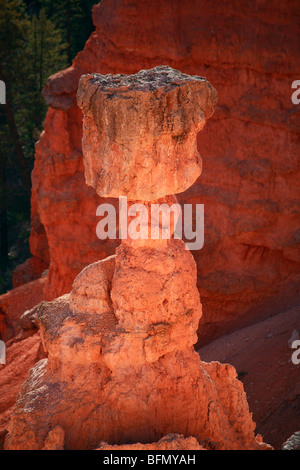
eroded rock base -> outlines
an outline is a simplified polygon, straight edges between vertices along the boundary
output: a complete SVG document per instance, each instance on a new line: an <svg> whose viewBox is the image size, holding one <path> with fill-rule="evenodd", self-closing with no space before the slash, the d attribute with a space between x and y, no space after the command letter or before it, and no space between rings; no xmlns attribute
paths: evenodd
<svg viewBox="0 0 300 470"><path fill-rule="evenodd" d="M109 445L141 444L152 443L171 433L179 433L186 437L194 436L202 447L208 449L262 449L267 447L254 434L255 425L250 414L242 383L237 380L235 369L227 364L201 362L199 355L194 351L190 334L201 313L200 298L188 294L185 281L177 292L182 297L169 298L169 306L163 300L168 291L168 283L184 272L187 279L194 280L190 286L195 286L196 267L190 253L184 249L183 241L169 241L169 249L153 250L153 258L148 248L139 248L140 256L136 258L137 252L132 247L121 246L114 257L90 265L75 279L73 292L48 303L42 303L37 315L44 346L49 357L40 361L32 368L28 379L24 384L11 420L5 444L5 449L42 449L51 447L69 449L95 449L105 442ZM161 269L161 288L155 290L162 300L156 299L156 305L160 305L161 322L152 315L147 318L142 309L136 308L134 313L140 312L141 318L135 318L126 301L126 293L132 300L139 291L141 301L144 306L149 293L153 296L153 268ZM177 318L178 325L182 322L181 341L175 342L179 334L168 318L170 309L176 313L176 304L187 312ZM122 270L126 263L132 278L123 279ZM174 267L174 250L182 250L182 256L176 257L176 267ZM163 264L156 262L159 255L166 258ZM140 269L129 270L131 262L136 267L140 262ZM89 288L89 304L85 297L85 290ZM95 302L103 307L95 313ZM143 254L147 254L148 263L143 263Z"/></svg>

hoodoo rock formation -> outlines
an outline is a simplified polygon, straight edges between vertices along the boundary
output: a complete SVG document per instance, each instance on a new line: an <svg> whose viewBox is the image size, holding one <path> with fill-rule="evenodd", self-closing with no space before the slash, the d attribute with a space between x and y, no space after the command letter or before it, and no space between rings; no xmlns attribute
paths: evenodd
<svg viewBox="0 0 300 470"><path fill-rule="evenodd" d="M83 148L86 180L87 184L93 186L100 196L113 197L126 196L131 199L152 201L158 198L184 191L190 187L201 173L201 160L197 150L196 133L203 128L206 119L211 117L216 99L214 90L209 88L205 81L197 76L193 77L193 93L191 93L191 77L167 69L154 68L152 72L142 71L133 76L118 75L98 80L96 75L92 78L87 76L81 79L78 93L80 106L84 114L83 125ZM165 111L171 109L171 116ZM141 118L141 108L144 114Z"/></svg>
<svg viewBox="0 0 300 470"><path fill-rule="evenodd" d="M297 0L262 2L245 2L237 7L235 2L228 0L212 4L211 0L171 0L147 0L133 2L128 0L103 0L93 10L94 32L70 68L55 75L49 79L44 90L44 96L49 107L43 132L36 148L35 166L33 170L31 252L36 258L50 264L44 295L48 300L69 292L76 275L87 265L114 253L116 241L98 240L95 235L96 209L102 200L84 183L82 155L82 114L76 103L76 93L80 76L89 73L130 74L165 63L188 74L204 75L218 88L219 100L217 111L198 143L204 162L202 176L186 191L178 196L179 203L199 202L205 204L205 243L202 251L192 253L197 263L198 287L205 303L199 336L203 342L225 331L245 325L296 304L299 281L299 240L297 206L299 202L299 107L291 103L291 83L299 76L299 4ZM15 280L20 285L23 272L19 270ZM24 267L24 281L29 279L28 267Z"/></svg>
<svg viewBox="0 0 300 470"><path fill-rule="evenodd" d="M201 311L200 299L196 284L197 274L195 261L182 240L171 238L147 241L141 246L138 240L122 241L115 255L87 266L75 279L72 292L41 306L37 315L43 342L48 356L33 367L18 399L6 439L6 449L38 449L47 448L86 449L107 448L111 445L158 442L158 448L168 448L168 434L182 434L183 445L197 447L197 440L204 449L264 449L268 447L259 436L255 437L253 423L242 384L237 380L234 368L227 364L201 362L193 347ZM211 115L216 101L216 92L204 78L179 73L166 65L129 76L93 75L81 77L78 100L84 114L84 155L87 181L94 186L99 195L106 197L118 192L139 201L142 194L141 179L146 196L156 201L193 182L199 173L200 161L195 145L196 133ZM156 175L157 168L165 166L166 180L162 185ZM185 149L183 158L177 158L177 150ZM137 152L140 141L143 154Z"/></svg>
<svg viewBox="0 0 300 470"><path fill-rule="evenodd" d="M219 344L213 343L206 360L228 361L247 374L242 378L259 431L277 448L299 428L293 424L299 422L299 394L294 384L298 370L290 361L290 352L287 342L293 329L299 330L299 321L288 313L299 304L299 151L299 107L291 102L291 82L299 78L300 4L298 0L238 2L227 0L215 3L210 0L142 0L104 0L92 9L95 30L70 67L49 78L43 93L49 107L43 131L37 144L32 181L30 250L33 256L16 270L13 281L16 288L0 297L0 333L8 348L8 364L1 368L0 386L3 399L0 408L0 447L15 397L28 369L40 357L33 352L27 361L27 338L15 345L7 341L19 341L23 312L35 306L44 299L49 300L70 292L74 279L87 266L114 253L119 240L98 240L95 231L97 223L96 209L103 201L116 204L116 200L99 197L85 182L82 152L82 113L75 100L79 79L83 74L131 74L166 63L188 74L204 76L218 88L219 97L216 112L201 133L198 148L203 158L202 174L189 189L177 195L178 203L200 203L205 205L205 242L202 251L192 251L197 267L198 287L204 307L198 330L199 344L203 345L227 332L233 335L228 343L232 349L225 358ZM73 286L78 312L97 311L97 284L104 275L104 286L111 277L89 266L91 286L77 279ZM272 317L280 318L281 332L272 336L276 347L270 346L269 333L264 333L265 324ZM261 370L260 353L265 354L265 340L268 344L268 364L274 364L266 388L262 386L266 376ZM251 326L258 332L250 348L247 333L244 342L241 337ZM104 288L100 302L110 301ZM135 240L135 246L144 244L145 240ZM13 389L6 400L9 383ZM50 435L47 442L51 442L56 432ZM276 382L276 400L273 386Z"/></svg>

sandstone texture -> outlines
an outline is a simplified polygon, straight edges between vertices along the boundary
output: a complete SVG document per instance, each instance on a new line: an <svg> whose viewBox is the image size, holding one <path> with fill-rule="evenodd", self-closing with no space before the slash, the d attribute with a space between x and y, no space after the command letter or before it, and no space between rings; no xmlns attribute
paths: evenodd
<svg viewBox="0 0 300 470"><path fill-rule="evenodd" d="M300 388L299 377L300 365L292 363L292 355L294 351L291 347L290 339L296 331L300 336L300 307L283 311L279 314L229 334L199 349L198 351L202 360L207 361L217 361L233 364L244 386L250 408L253 413L253 418L257 425L256 431L262 435L265 441L272 445L277 450L281 450L283 444L299 428L300 416Z"/></svg>
<svg viewBox="0 0 300 470"><path fill-rule="evenodd" d="M133 74L143 69L166 64L188 74L204 76L218 89L218 103L209 125L205 127L198 142L198 150L203 160L201 178L177 198L180 203L205 203L205 243L201 252L192 252L197 264L198 286L203 305L198 334L200 345L222 334L255 322L261 329L266 324L257 321L280 312L284 315L299 300L299 241L297 208L299 204L299 108L291 103L291 82L299 77L299 4L297 0L243 3L238 5L230 0L212 4L209 0L199 2L195 0L165 2L161 0L134 2L127 0L103 0L93 11L94 31L84 49L75 59L72 66L49 79L44 90L44 95L49 107L43 132L36 146L36 157L32 180L32 224L30 240L31 253L35 259L16 271L15 284L20 287L0 297L0 330L2 338L10 338L17 332L20 315L44 299L51 300L70 291L75 277L86 266L114 253L117 242L113 240L99 240L95 234L97 206L104 201L85 183L81 141L82 135L82 114L75 101L79 79L83 74ZM291 427L297 393L292 392L292 401L275 399L276 404L283 403L284 413L280 407L271 409L272 397L268 395L269 404L259 411L262 377L253 381L250 397L250 407L267 441L279 445L288 437L282 428L287 428L291 435L298 427ZM285 390L284 373L293 378L283 365L273 368L271 380ZM252 363L255 352L250 352L246 341L243 356L243 368ZM24 282L37 278L50 262L49 273L43 280L21 286ZM242 379L249 395L247 379ZM231 353L227 359L234 364Z"/></svg>
<svg viewBox="0 0 300 470"><path fill-rule="evenodd" d="M291 103L291 83L299 76L299 4L298 0L246 3L238 6L230 0L213 4L208 0L201 2L194 0L165 2L161 0L134 2L127 0L104 0L92 10L95 29L84 49L75 59L72 66L49 79L44 90L44 95L49 107L44 129L36 148L36 159L33 173L31 249L32 254L47 262L51 259L46 292L49 300L70 291L74 278L87 265L114 253L116 241L100 241L94 232L98 219L95 214L101 199L85 184L81 142L82 132L82 115L76 103L76 95L80 76L84 74L133 74L158 65L169 65L187 74L205 76L218 90L218 104L209 126L202 131L197 145L203 161L201 177L186 191L177 196L180 203L203 203L205 207L205 242L202 251L193 252L198 268L198 286L204 306L198 333L202 344L221 334L280 311L298 302L299 244L297 208L299 204L299 108Z"/></svg>
<svg viewBox="0 0 300 470"><path fill-rule="evenodd" d="M28 259L23 263L16 268L13 273L13 287L15 288L32 281L41 278L42 275L47 274L47 270L49 265L49 262L43 260L37 257L33 256Z"/></svg>
<svg viewBox="0 0 300 470"><path fill-rule="evenodd" d="M194 435L203 447L209 449L263 449L267 446L254 436L255 425L251 417L242 383L237 380L235 369L227 364L201 362L193 347L166 353L146 360L142 365L132 357L132 350L135 346L134 336L139 336L139 326L126 334L133 339L124 343L121 351L110 351L112 334L119 334L117 321L109 312L98 315L71 313L68 294L50 303L45 303L38 315L44 347L48 353L48 359L42 359L31 369L29 377L23 386L8 428L5 449L43 449L50 431L59 425L65 432L64 449L96 449L101 441L118 445L138 442L147 443L154 442L169 433L180 433L187 437ZM112 354L126 357L127 348L127 361L111 361ZM156 341L160 342L160 332L156 331Z"/></svg>
<svg viewBox="0 0 300 470"><path fill-rule="evenodd" d="M34 313L34 306L40 303L44 295L45 278L41 278L18 287L8 292L0 297L0 340L5 342L6 348L6 365L0 365L0 449L2 449L5 436L7 432L7 426L21 386L27 378L28 372L35 363L45 356L41 343L40 335L37 332L37 328L30 316ZM31 309L24 313L25 308Z"/></svg>
<svg viewBox="0 0 300 470"><path fill-rule="evenodd" d="M166 246L167 241L174 235L177 222L182 213L182 209L175 195L169 195L164 197L150 201L136 201L128 199L120 198L120 203L121 207L120 214L123 214L123 208L127 210L127 215L121 215L121 225L122 243L133 247L144 246L151 247ZM130 229L132 223L134 223L134 229L132 232ZM127 235L123 237L123 232ZM138 231L134 230L138 227Z"/></svg>
<svg viewBox="0 0 300 470"><path fill-rule="evenodd" d="M45 444L42 450L64 450L64 439L65 435L64 431L60 426L56 426L53 430L49 431L49 433L46 439L45 440Z"/></svg>
<svg viewBox="0 0 300 470"><path fill-rule="evenodd" d="M5 444L7 450L63 448L68 449L96 449L101 441L112 445L157 443L157 449L172 447L173 440L165 437L170 434L182 434L183 446L200 444L205 449L259 450L271 448L254 432L255 428L242 384L237 379L235 369L228 364L202 362L192 346L197 340L196 332L202 311L196 282L197 274L195 261L182 240L172 238L162 244L160 240L142 246L133 239L130 244L123 243L116 249L116 255L94 263L84 269L74 281L72 292L58 298L52 302L42 302L35 313L47 359L42 359L32 368L19 396L9 424ZM143 83L150 79L161 86L161 94L168 93L170 83L163 78L167 69L173 80L177 73L168 68L143 71ZM135 89L141 87L139 74L120 81L118 86L130 103L135 100ZM90 109L89 103L93 98L94 82L83 77L83 89L78 94L86 114ZM118 128L115 138L122 144L129 134L126 126ZM106 161L98 162L99 154L94 152L91 164L101 174ZM107 194L106 182L98 178L97 190L100 195ZM190 100L193 105L193 117L200 104L192 98L199 91L190 89ZM174 108L172 104L165 111L167 120L171 120ZM107 168L110 179L115 177L115 167ZM123 105L122 96L116 103L116 114ZM147 101L138 109L141 116L148 107ZM115 118L114 114L108 114L108 130ZM161 115L157 110L152 119L160 123ZM171 141L169 154L174 156L175 141ZM94 110L97 115L101 110L101 98ZM106 76L108 83L115 84L116 77ZM84 127L86 139L90 138L90 127ZM185 80L193 85L194 77L186 76ZM109 143L109 154L115 147L114 141ZM210 108L214 107L214 93L210 98ZM157 154L149 142L149 153ZM123 83L130 83L130 88L124 89ZM155 196L161 185L157 181ZM102 143L91 143L98 149Z"/></svg>
<svg viewBox="0 0 300 470"><path fill-rule="evenodd" d="M170 240L167 246L162 248L133 248L122 244L117 250L116 266L111 293L115 313L120 331L119 335L112 335L108 348L104 353L111 364L116 364L123 360L121 354L124 348L124 362L130 364L152 362L166 353L183 349L196 343L197 339L196 331L202 312L199 296L195 282L196 276L196 266L191 254L185 248L184 243L180 240ZM129 335L130 332L134 332L133 336Z"/></svg>
<svg viewBox="0 0 300 470"><path fill-rule="evenodd" d="M38 333L20 341L16 341L12 340L7 343L6 348L6 365L0 365L0 387L1 391L0 398L0 451L3 447L4 439L7 432L7 426L15 404L18 395L22 385L26 380L29 369L33 367L35 363L45 356L41 343L40 337Z"/></svg>
<svg viewBox="0 0 300 470"><path fill-rule="evenodd" d="M88 266L77 276L74 282L70 297L70 305L71 309L74 313L79 312L84 313L88 312L96 315L100 312L108 312L112 311L112 302L110 296L111 284L115 266L115 255L105 259L105 261L99 261Z"/></svg>
<svg viewBox="0 0 300 470"><path fill-rule="evenodd" d="M20 323L20 319L25 310L32 308L43 300L44 296L44 289L46 281L46 278L42 278L32 281L10 291L0 297L0 324L1 340L7 341L21 332L22 329Z"/></svg>
<svg viewBox="0 0 300 470"><path fill-rule="evenodd" d="M99 446L96 450L113 450L111 451L120 450L158 450L162 451L169 450L206 450L201 446L200 446L196 438L192 437L187 437L186 439L183 435L177 434L170 434L165 436L157 442L154 443L144 444L139 443L119 446L115 445L109 445L105 442L101 442Z"/></svg>
<svg viewBox="0 0 300 470"><path fill-rule="evenodd" d="M300 433L299 431L294 434L295 435L290 436L288 440L283 444L282 450L300 450Z"/></svg>
<svg viewBox="0 0 300 470"><path fill-rule="evenodd" d="M217 93L204 78L196 76L191 77L167 66L158 66L150 72L143 70L133 75L87 75L81 78L77 94L79 105L84 112L83 127L84 131L83 148L86 182L94 188L99 195L112 197L127 196L132 199L143 200L151 200L175 193L182 192L193 184L201 172L201 159L197 150L196 135L203 127L207 119L211 117L217 98Z"/></svg>

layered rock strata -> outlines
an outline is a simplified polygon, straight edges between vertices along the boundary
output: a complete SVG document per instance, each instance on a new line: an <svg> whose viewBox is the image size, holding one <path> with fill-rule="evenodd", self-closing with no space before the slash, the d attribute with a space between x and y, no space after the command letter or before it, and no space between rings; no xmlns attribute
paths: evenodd
<svg viewBox="0 0 300 470"><path fill-rule="evenodd" d="M10 423L6 449L43 449L52 445L69 449L96 449L103 440L110 445L154 442L171 433L178 433L188 438L195 437L202 447L209 449L254 449L267 448L259 436L255 437L253 423L242 384L237 380L234 368L227 364L202 362L192 346L197 340L196 332L202 311L196 283L197 275L195 261L182 240L171 237L166 240L162 237L155 240L124 239L116 251L116 255L88 266L75 279L72 292L49 303L42 303L37 314L42 340L49 357L37 363L23 387ZM84 155L87 180L103 198L119 193L141 203L140 199L155 202L192 183L200 172L200 159L195 144L197 132L211 115L216 102L216 92L205 79L179 73L166 65L130 76L94 75L82 77L78 93L78 101L84 112ZM165 180L158 181L157 169L164 168ZM137 142L144 153L139 155ZM144 206L148 216L150 204Z"/></svg>
<svg viewBox="0 0 300 470"><path fill-rule="evenodd" d="M198 145L203 157L203 173L189 189L178 197L180 203L196 202L205 204L205 244L202 250L193 252L197 264L199 292L205 303L199 334L203 341L282 311L299 300L299 234L298 229L299 183L299 107L291 102L291 83L299 77L299 23L300 5L297 0L263 2L256 0L238 7L230 0L212 4L210 0L193 0L171 0L146 0L140 2L129 0L102 0L93 10L94 31L84 47L74 60L72 66L49 79L44 90L44 95L49 107L43 132L37 146L33 175L31 253L49 263L48 244L51 261L44 297L50 300L71 290L73 279L87 265L114 253L116 244L96 239L94 228L97 223L96 208L101 202L95 192L84 183L81 142L82 114L76 105L76 93L80 76L87 73L131 74L161 64L168 64L189 74L205 75L217 88L219 93L218 111L201 134Z"/></svg>

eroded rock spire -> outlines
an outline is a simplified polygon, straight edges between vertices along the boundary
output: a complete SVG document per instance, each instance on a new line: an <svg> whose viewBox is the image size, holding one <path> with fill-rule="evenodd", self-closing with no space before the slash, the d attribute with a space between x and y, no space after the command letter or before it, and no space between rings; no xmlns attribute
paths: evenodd
<svg viewBox="0 0 300 470"><path fill-rule="evenodd" d="M249 412L246 396L233 368L227 364L203 363L193 348L201 310L195 261L182 240L172 238L165 240L123 240L114 256L88 266L75 279L71 293L41 306L38 316L41 334L48 357L34 366L18 400L6 440L6 449L47 449L53 440L52 430L59 430L59 448L85 449L108 448L103 442L113 445L154 442L171 433L194 436L205 449L257 449L266 446L254 434L255 425ZM173 193L187 189L200 174L201 165L196 146L196 135L212 112L216 101L216 92L205 79L183 74L163 65L134 75L88 75L81 78L77 99L84 113L83 147L87 182L102 196L128 196L129 205L137 201L144 202L147 212L152 202L174 203ZM172 438L166 438L156 445L172 448Z"/></svg>
<svg viewBox="0 0 300 470"><path fill-rule="evenodd" d="M77 95L79 105L84 113L83 126L83 151L87 184L92 185L99 195L118 197L123 195L136 200L152 200L184 191L190 187L201 173L201 159L197 150L196 135L203 127L207 119L211 117L217 98L217 94L213 87L204 79L198 76L189 76L167 66L159 66L149 70L143 70L133 75L86 75L81 78Z"/></svg>

